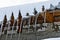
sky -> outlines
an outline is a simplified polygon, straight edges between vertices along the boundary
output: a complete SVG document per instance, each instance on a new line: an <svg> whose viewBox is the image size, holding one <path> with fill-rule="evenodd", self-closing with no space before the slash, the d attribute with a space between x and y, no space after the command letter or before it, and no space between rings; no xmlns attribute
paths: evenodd
<svg viewBox="0 0 60 40"><path fill-rule="evenodd" d="M0 0L0 8L5 7L13 6L17 5L21 5L29 3L34 3L38 2L49 1L47 0Z"/></svg>
<svg viewBox="0 0 60 40"><path fill-rule="evenodd" d="M34 1L28 0L19 0L21 1L17 0L19 1L15 0L7 0L3 1L5 0L0 0L0 21L4 21L3 20L5 13L7 15L7 19L10 20L10 18L13 11L15 19L17 19L19 10L20 10L23 17L25 17L25 16L27 12L31 15L33 15L33 11L35 7L37 11L40 12L41 12L42 5L46 6L45 7L45 9L49 9L50 5L51 4L55 5L54 6L58 4L59 1L60 3L60 0L56 1L58 0L32 0Z"/></svg>

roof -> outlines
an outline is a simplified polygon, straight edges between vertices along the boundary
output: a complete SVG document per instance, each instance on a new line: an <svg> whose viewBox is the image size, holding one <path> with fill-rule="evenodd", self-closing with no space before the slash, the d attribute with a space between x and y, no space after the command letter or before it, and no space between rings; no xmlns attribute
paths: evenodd
<svg viewBox="0 0 60 40"><path fill-rule="evenodd" d="M51 4L50 3L50 8L48 9L49 11L56 10L60 10L60 3L59 1L58 5L54 6Z"/></svg>
<svg viewBox="0 0 60 40"><path fill-rule="evenodd" d="M52 10L56 8L51 4L50 3L50 8L48 9Z"/></svg>
<svg viewBox="0 0 60 40"><path fill-rule="evenodd" d="M56 7L59 8L60 8L60 1Z"/></svg>

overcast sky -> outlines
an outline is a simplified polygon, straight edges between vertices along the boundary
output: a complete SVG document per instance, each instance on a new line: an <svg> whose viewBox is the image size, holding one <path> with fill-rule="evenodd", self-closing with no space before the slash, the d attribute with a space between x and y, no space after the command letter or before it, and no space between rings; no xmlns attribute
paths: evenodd
<svg viewBox="0 0 60 40"><path fill-rule="evenodd" d="M38 2L49 1L47 0L0 0L0 8L5 7L12 6L25 4L30 3L34 3Z"/></svg>
<svg viewBox="0 0 60 40"><path fill-rule="evenodd" d="M42 5L44 5L46 10L47 9L50 7L50 4L53 4L54 6L58 4L59 1L60 3L60 0L56 1L58 0L32 0L34 1L30 0L0 0L0 21L4 21L3 20L5 13L7 15L7 19L10 20L11 14L13 11L15 19L17 19L18 15L18 11L21 10L22 17L23 16L25 16L27 12L31 15L33 14L33 10L35 7L37 11L40 12L42 7Z"/></svg>

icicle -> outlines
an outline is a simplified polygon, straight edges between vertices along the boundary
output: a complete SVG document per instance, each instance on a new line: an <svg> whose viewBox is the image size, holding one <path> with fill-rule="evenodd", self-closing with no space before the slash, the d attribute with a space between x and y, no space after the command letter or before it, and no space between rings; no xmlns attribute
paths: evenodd
<svg viewBox="0 0 60 40"><path fill-rule="evenodd" d="M22 18L21 21L20 28L18 40L20 40L20 33L22 30L21 31L22 22Z"/></svg>

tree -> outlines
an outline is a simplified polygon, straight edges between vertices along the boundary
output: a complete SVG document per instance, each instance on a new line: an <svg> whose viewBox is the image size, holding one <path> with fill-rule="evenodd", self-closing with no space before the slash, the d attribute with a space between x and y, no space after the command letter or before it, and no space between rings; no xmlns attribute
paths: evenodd
<svg viewBox="0 0 60 40"><path fill-rule="evenodd" d="M34 9L34 13L32 14L36 15L38 13L35 7Z"/></svg>
<svg viewBox="0 0 60 40"><path fill-rule="evenodd" d="M7 24L6 25L7 21L7 18L5 14L3 22L2 32L3 32L3 30L5 35L7 33L7 29L4 27L8 27L6 26ZM5 29L6 30L4 30L4 29Z"/></svg>
<svg viewBox="0 0 60 40"><path fill-rule="evenodd" d="M44 4L42 7L42 11L46 10L45 9Z"/></svg>
<svg viewBox="0 0 60 40"><path fill-rule="evenodd" d="M10 22L10 26L11 26L10 30L12 30L12 26L14 25L14 16L13 11L11 17Z"/></svg>
<svg viewBox="0 0 60 40"><path fill-rule="evenodd" d="M29 13L26 13L26 16L29 16Z"/></svg>
<svg viewBox="0 0 60 40"><path fill-rule="evenodd" d="M6 14L4 17L3 24L6 24L7 23L7 19Z"/></svg>
<svg viewBox="0 0 60 40"><path fill-rule="evenodd" d="M21 28L22 16L20 10L19 11L18 20L17 18L18 22L17 20L18 26L18 30L17 31L18 33L22 31L20 31L21 29Z"/></svg>

